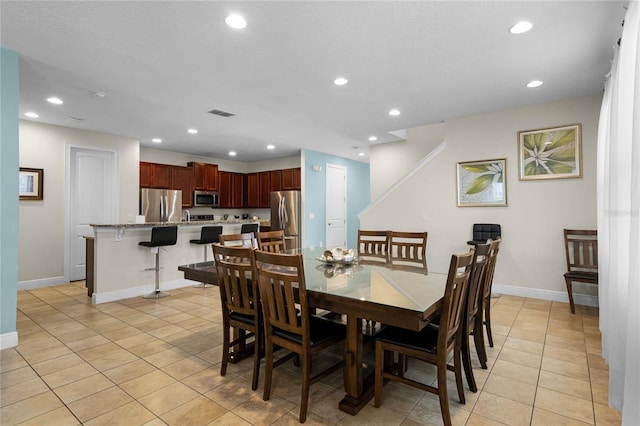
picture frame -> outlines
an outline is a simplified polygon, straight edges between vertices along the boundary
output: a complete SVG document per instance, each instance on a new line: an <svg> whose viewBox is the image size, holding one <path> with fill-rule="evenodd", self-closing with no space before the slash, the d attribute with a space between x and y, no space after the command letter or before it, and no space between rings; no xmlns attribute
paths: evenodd
<svg viewBox="0 0 640 426"><path fill-rule="evenodd" d="M44 172L43 169L31 168L26 168L20 167L19 172L19 200L43 200L43 176Z"/></svg>
<svg viewBox="0 0 640 426"><path fill-rule="evenodd" d="M532 180L582 178L582 164L581 123L563 126L518 132L519 179L523 181Z"/></svg>
<svg viewBox="0 0 640 426"><path fill-rule="evenodd" d="M492 206L507 206L506 169L506 158L496 159L476 161L457 162L457 207L463 207Z"/></svg>

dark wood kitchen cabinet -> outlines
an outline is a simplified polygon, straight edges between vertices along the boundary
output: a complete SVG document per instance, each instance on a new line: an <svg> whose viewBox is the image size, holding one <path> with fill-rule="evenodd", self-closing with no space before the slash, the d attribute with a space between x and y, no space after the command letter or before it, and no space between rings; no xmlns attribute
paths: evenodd
<svg viewBox="0 0 640 426"><path fill-rule="evenodd" d="M214 164L193 162L189 162L187 165L193 169L194 179L194 189L210 191L216 191L219 189L218 180L218 166Z"/></svg>
<svg viewBox="0 0 640 426"><path fill-rule="evenodd" d="M144 162L140 162L139 173L140 171L140 178L139 185L143 188L148 188L171 189L171 165Z"/></svg>
<svg viewBox="0 0 640 426"><path fill-rule="evenodd" d="M231 207L236 208L244 208L244 199L245 179L245 175L241 173L232 173L232 198Z"/></svg>
<svg viewBox="0 0 640 426"><path fill-rule="evenodd" d="M274 170L270 171L270 190L273 191L280 191L283 189L282 186L282 170Z"/></svg>
<svg viewBox="0 0 640 426"><path fill-rule="evenodd" d="M268 171L264 172L258 172L258 183L259 187L258 192L258 207L264 208L268 208L270 205L270 200L271 184L270 179L271 173Z"/></svg>
<svg viewBox="0 0 640 426"><path fill-rule="evenodd" d="M223 207L227 208L232 207L233 184L232 173L224 171L218 171L219 197L219 207Z"/></svg>
<svg viewBox="0 0 640 426"><path fill-rule="evenodd" d="M301 168L291 168L289 169L282 169L282 190L301 190Z"/></svg>
<svg viewBox="0 0 640 426"><path fill-rule="evenodd" d="M171 189L176 190L182 190L182 206L187 208L192 206L192 196L194 188L194 182L193 184L194 176L192 167L175 166L171 166Z"/></svg>
<svg viewBox="0 0 640 426"><path fill-rule="evenodd" d="M246 193L246 201L245 206L251 208L259 207L259 194L258 173L250 173L246 175L247 182Z"/></svg>

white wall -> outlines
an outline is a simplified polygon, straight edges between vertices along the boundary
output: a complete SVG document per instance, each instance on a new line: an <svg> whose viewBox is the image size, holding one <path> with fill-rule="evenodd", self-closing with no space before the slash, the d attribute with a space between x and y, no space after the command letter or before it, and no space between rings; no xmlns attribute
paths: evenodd
<svg viewBox="0 0 640 426"><path fill-rule="evenodd" d="M20 201L19 212L19 253L18 282L45 280L47 284L64 283L65 194L66 154L67 145L113 150L117 152L119 195L119 222L126 222L127 217L137 214L138 209L139 155L139 145L137 140L106 134L21 120L19 124L19 134L20 146L19 161L20 167L44 168L44 192L42 201Z"/></svg>
<svg viewBox="0 0 640 426"><path fill-rule="evenodd" d="M559 299L566 296L563 274L566 270L562 229L567 228L596 228L596 151L597 129L601 96L592 96L565 101L536 105L450 120L444 124L445 150L391 194L379 205L361 218L361 228L368 229L424 230L429 231L428 250L436 255L467 251L473 223L501 223L503 231L503 242L497 263L494 286L505 286L511 293ZM537 181L518 181L518 131L535 129L575 123L582 123L583 163L583 178ZM508 207L456 207L456 162L507 158L507 171L506 175ZM409 134L405 150L406 155L414 155L419 145L430 142L411 138ZM574 293L598 294L595 286L575 284ZM377 150L389 149L383 146L372 146L372 159L379 154ZM371 176L376 176L379 172L372 161ZM391 186L394 182L378 183L379 188Z"/></svg>

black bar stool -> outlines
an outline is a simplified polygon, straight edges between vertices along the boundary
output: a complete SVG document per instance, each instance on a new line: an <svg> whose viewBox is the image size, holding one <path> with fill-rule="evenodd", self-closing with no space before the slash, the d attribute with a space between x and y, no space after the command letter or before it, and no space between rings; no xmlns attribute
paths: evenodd
<svg viewBox="0 0 640 426"><path fill-rule="evenodd" d="M178 226L166 226L164 227L153 227L151 234L151 241L145 241L139 242L139 245L152 248L151 252L155 252L155 268L150 268L147 270L155 270L155 292L142 296L145 298L159 298L169 296L171 293L160 291L159 285L160 277L159 273L160 271L159 255L160 251L160 247L164 246L175 245L177 241L177 236Z"/></svg>
<svg viewBox="0 0 640 426"><path fill-rule="evenodd" d="M259 229L259 225L256 223L244 223L243 225L242 223L240 234L247 233L254 233L254 237L258 238L257 237L257 233Z"/></svg>
<svg viewBox="0 0 640 426"><path fill-rule="evenodd" d="M219 242L219 236L223 230L222 226L203 226L201 229L200 239L194 239L190 240L190 243L204 245L204 261L207 262L207 245ZM193 288L203 288L210 287L213 285L204 283L193 284Z"/></svg>

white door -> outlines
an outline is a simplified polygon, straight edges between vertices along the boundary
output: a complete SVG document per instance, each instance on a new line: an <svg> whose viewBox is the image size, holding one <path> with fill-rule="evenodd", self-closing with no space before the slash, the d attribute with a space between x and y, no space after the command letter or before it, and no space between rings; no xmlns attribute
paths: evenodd
<svg viewBox="0 0 640 426"><path fill-rule="evenodd" d="M86 248L84 236L93 236L93 232L89 224L98 223L114 223L114 197L115 192L114 171L115 164L113 152L72 147L70 152L69 189L69 256L69 280L72 281L85 279L86 270Z"/></svg>
<svg viewBox="0 0 640 426"><path fill-rule="evenodd" d="M327 164L326 169L326 215L327 219L326 238L326 248L341 247L346 247L347 242L346 233L346 210L347 196L346 168L337 165Z"/></svg>

